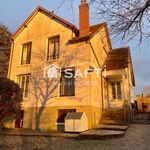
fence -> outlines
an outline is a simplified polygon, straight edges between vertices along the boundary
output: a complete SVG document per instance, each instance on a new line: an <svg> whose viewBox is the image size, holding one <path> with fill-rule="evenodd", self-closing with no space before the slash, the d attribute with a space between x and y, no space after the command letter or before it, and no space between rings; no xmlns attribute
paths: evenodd
<svg viewBox="0 0 150 150"><path fill-rule="evenodd" d="M150 112L145 112L131 111L131 117L130 115L131 123L142 124L150 124Z"/></svg>

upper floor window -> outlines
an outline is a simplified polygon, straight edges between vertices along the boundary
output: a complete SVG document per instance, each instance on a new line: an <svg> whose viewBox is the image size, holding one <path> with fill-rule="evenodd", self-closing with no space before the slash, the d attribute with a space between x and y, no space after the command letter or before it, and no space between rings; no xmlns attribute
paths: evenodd
<svg viewBox="0 0 150 150"><path fill-rule="evenodd" d="M62 70L61 74L60 83L60 96L74 96L75 94L75 82L74 84L75 80L74 76L75 74L75 70L74 69L70 69L66 72L65 70ZM69 73L69 77L68 75Z"/></svg>
<svg viewBox="0 0 150 150"><path fill-rule="evenodd" d="M60 40L59 36L54 36L56 37L49 38L48 41L48 47L47 54L47 58L48 62L50 60L58 59L59 58L59 54Z"/></svg>
<svg viewBox="0 0 150 150"><path fill-rule="evenodd" d="M121 83L119 82L115 83L112 83L112 98L115 99L121 99L122 95L121 97Z"/></svg>
<svg viewBox="0 0 150 150"><path fill-rule="evenodd" d="M19 85L22 90L23 94L23 99L27 98L28 97L29 85L30 75L20 75L17 77L17 81Z"/></svg>
<svg viewBox="0 0 150 150"><path fill-rule="evenodd" d="M31 51L32 43L31 42L29 43L23 44L22 50L21 61L21 65L28 64L30 64L31 55Z"/></svg>

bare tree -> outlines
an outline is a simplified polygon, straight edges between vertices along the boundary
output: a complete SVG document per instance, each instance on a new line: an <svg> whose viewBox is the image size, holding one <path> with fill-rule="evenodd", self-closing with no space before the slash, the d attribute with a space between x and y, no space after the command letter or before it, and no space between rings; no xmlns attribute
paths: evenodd
<svg viewBox="0 0 150 150"><path fill-rule="evenodd" d="M47 106L53 103L52 99L58 96L58 87L60 84L60 78L51 78L45 77L43 76L44 70L43 66L45 66L45 62L43 61L46 57L45 50L41 50L39 49L37 53L34 53L34 57L41 63L40 65L36 65L33 69L32 73L31 74L31 82L29 90L31 94L30 95L30 99L32 96L35 101L34 100L35 114L34 112L35 118L35 128L38 129L40 128L40 122L42 115L43 112ZM58 66L61 68L66 68L70 66L72 62L72 61L76 60L81 62L81 61L85 62L86 60L83 58L82 60L80 56L78 56L80 51L80 46L81 46L80 44L74 48L71 47L66 49L66 47L61 49L63 55L61 59L57 61ZM50 65L52 63L47 63L47 65ZM47 117L46 115L45 117ZM82 47L83 49L83 46Z"/></svg>
<svg viewBox="0 0 150 150"><path fill-rule="evenodd" d="M92 9L95 13L92 17L92 19L95 19L100 21L102 20L108 23L109 27L110 27L110 31L112 34L113 38L118 39L127 40L136 39L140 40L141 43L143 39L148 38L150 37L150 32L149 27L150 29L150 18L149 20L150 14L150 0L87 0L89 3ZM61 8L62 5L66 5L70 4L70 8L72 9L73 17L74 15L73 9L74 1L72 0L63 0L63 2L58 4L54 12Z"/></svg>
<svg viewBox="0 0 150 150"><path fill-rule="evenodd" d="M110 29L115 35L115 36L123 39L128 38L128 39L132 39L138 36L141 42L143 37L147 38L150 37L150 33L149 29L150 23L149 15L150 11L150 0L91 0L96 8L96 12L97 16L96 17L102 18L106 20L109 24L110 25Z"/></svg>

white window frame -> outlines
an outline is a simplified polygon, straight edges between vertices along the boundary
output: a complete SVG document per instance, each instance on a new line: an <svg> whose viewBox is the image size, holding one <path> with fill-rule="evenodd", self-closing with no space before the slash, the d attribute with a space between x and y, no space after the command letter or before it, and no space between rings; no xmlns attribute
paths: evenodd
<svg viewBox="0 0 150 150"><path fill-rule="evenodd" d="M32 41L28 41L30 42L22 43L22 44L20 48L21 50L20 49L21 54L20 52L19 66L30 65L31 64L31 60L32 46ZM24 45L26 45L27 44L31 44L30 57L30 63L28 64L22 64L22 58Z"/></svg>
<svg viewBox="0 0 150 150"><path fill-rule="evenodd" d="M48 61L54 61L59 59L60 57L60 35L58 34L56 35L55 35L47 37L46 44L46 61L50 62ZM58 58L52 59L48 59L49 57L49 40L54 38L58 37L59 39L59 47L58 54Z"/></svg>
<svg viewBox="0 0 150 150"><path fill-rule="evenodd" d="M31 84L30 83L30 76L32 75L28 74L23 74L25 75L18 75L17 78L17 82L19 85L21 89L22 85L22 78L25 77L25 81L24 80L25 84L25 85L22 90L23 90L23 100L27 100L28 99L29 89L29 85L28 86L28 93L26 98L25 96L25 92L27 84L25 83L28 83L26 81L27 81L27 77L29 77L29 83L28 84ZM21 78L20 82L19 83L19 78Z"/></svg>

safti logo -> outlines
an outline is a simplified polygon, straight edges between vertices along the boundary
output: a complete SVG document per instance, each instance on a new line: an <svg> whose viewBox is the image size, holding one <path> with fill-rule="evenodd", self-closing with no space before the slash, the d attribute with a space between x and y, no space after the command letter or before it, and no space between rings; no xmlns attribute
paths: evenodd
<svg viewBox="0 0 150 150"><path fill-rule="evenodd" d="M89 68L86 68L83 72L82 70L82 73L80 69L76 69L75 72L75 74L72 73L72 69L69 68L64 70L63 68L64 73L65 71L65 76L63 77L68 78L73 78L71 77L77 78L75 77L85 78L89 75L93 73L95 73L98 79L99 78L100 78L103 70L103 75L105 79L106 77L106 66L103 67L103 69L99 68L94 68L93 66L89 66ZM62 72L61 68L53 64L51 65L50 65L44 68L44 79L45 77L52 78L60 78L61 76L61 70Z"/></svg>
<svg viewBox="0 0 150 150"><path fill-rule="evenodd" d="M53 64L51 65L50 65L44 68L44 79L45 77L52 78L59 78L60 76L61 69L57 66Z"/></svg>

